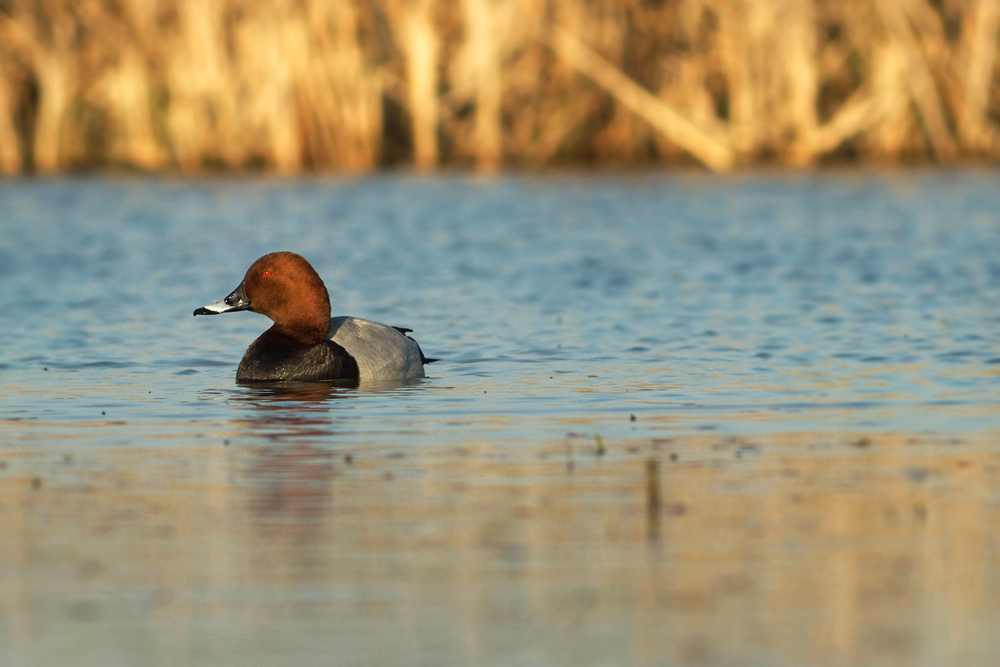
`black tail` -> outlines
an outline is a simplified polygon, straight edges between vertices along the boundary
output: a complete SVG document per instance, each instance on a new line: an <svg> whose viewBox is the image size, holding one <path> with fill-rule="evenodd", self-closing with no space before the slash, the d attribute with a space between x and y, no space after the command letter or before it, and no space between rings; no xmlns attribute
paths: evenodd
<svg viewBox="0 0 1000 667"><path fill-rule="evenodd" d="M418 350L420 354L422 364L426 364L433 363L440 360L436 358L429 358L425 357L423 353L418 344ZM407 333L411 333L413 330L408 328L402 327L398 327L394 326L393 328L395 329L405 336Z"/></svg>
<svg viewBox="0 0 1000 667"><path fill-rule="evenodd" d="M418 344L418 349L421 358L422 364L426 364L433 363L440 360L436 358L429 358L425 357L423 353Z"/></svg>

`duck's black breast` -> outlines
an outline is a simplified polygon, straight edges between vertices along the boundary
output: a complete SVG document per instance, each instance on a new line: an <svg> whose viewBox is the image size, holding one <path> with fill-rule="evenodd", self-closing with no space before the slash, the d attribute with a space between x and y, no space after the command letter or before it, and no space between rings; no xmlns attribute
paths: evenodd
<svg viewBox="0 0 1000 667"><path fill-rule="evenodd" d="M329 339L313 346L302 345L289 339L261 336L247 350L242 359L237 372L236 381L334 381L359 382L360 376L357 362L343 347Z"/></svg>

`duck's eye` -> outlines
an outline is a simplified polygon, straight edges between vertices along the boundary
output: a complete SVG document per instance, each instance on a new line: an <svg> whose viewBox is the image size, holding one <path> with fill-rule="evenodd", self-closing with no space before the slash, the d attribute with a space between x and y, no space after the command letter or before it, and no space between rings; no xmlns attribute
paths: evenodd
<svg viewBox="0 0 1000 667"><path fill-rule="evenodd" d="M261 273L263 277L267 277L271 275L271 271L269 270L265 270Z"/></svg>

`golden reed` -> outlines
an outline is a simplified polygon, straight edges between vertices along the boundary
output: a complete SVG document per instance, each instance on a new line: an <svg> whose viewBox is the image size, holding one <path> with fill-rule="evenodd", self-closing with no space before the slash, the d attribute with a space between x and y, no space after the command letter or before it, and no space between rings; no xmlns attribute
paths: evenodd
<svg viewBox="0 0 1000 667"><path fill-rule="evenodd" d="M0 173L48 172L91 167L197 172L221 169L260 169L283 173L369 169L394 163L429 170L445 165L492 170L506 165L699 163L718 172L753 164L807 165L832 161L884 162L992 160L1000 156L1000 92L996 80L1000 3L996 0L67 0L0 0Z"/></svg>

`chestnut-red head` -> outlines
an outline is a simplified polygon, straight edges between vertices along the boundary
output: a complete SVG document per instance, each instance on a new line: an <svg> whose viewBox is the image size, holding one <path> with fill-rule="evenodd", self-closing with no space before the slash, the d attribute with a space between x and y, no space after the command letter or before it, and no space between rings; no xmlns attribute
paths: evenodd
<svg viewBox="0 0 1000 667"><path fill-rule="evenodd" d="M330 305L328 292L320 276L302 256L291 252L282 251L268 254L255 261L248 270L242 283L220 303L197 309L194 314L215 314L248 310L265 315L274 322L273 332L283 334L305 345L314 345L323 341L328 334L330 317Z"/></svg>

